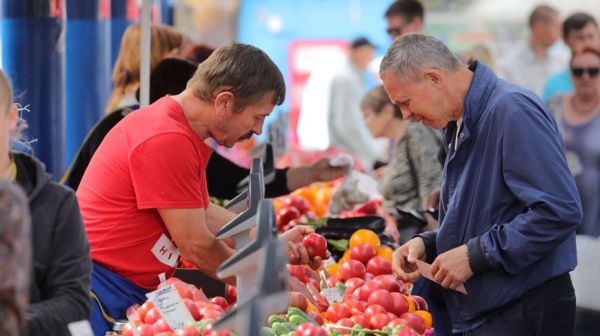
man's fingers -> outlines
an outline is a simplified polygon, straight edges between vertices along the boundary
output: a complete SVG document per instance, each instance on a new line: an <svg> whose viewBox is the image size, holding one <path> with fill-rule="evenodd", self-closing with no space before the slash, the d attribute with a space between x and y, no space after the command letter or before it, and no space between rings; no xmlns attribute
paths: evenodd
<svg viewBox="0 0 600 336"><path fill-rule="evenodd" d="M296 248L295 244L291 243L292 242L287 242L288 248L288 254L289 262L293 264L297 264L298 262L299 256L297 252L297 248Z"/></svg>

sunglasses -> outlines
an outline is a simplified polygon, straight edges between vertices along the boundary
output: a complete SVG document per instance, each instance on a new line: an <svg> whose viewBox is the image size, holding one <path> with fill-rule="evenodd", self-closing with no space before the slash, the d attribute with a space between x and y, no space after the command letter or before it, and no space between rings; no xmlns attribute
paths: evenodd
<svg viewBox="0 0 600 336"><path fill-rule="evenodd" d="M597 77L600 72L600 67L581 68L579 67L573 67L570 69L573 76L576 77L580 78L587 72L590 77Z"/></svg>

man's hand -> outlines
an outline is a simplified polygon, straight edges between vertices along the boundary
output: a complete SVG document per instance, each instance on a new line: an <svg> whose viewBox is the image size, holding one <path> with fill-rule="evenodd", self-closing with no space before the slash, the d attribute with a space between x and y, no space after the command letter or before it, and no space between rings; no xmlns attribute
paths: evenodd
<svg viewBox="0 0 600 336"><path fill-rule="evenodd" d="M309 256L306 248L302 243L303 238L314 231L311 226L300 225L289 230L280 235L280 238L286 243L287 247L289 263L292 264L307 264L314 269L318 269L321 265L322 261L320 257L316 257L311 260Z"/></svg>
<svg viewBox="0 0 600 336"><path fill-rule="evenodd" d="M441 287L455 289L461 285L474 275L469 264L467 245L462 245L438 256L435 260L432 265L431 271L435 281L441 284Z"/></svg>
<svg viewBox="0 0 600 336"><path fill-rule="evenodd" d="M418 280L421 275L416 265L416 260L424 260L425 256L425 245L422 239L418 237L410 240L395 251L393 257L393 271L402 281L414 282Z"/></svg>

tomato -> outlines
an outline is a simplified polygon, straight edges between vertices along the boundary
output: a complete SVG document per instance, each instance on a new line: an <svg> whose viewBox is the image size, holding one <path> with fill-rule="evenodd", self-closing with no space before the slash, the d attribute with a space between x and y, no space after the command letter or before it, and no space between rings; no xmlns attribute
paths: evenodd
<svg viewBox="0 0 600 336"><path fill-rule="evenodd" d="M310 309L307 313L309 317L311 317L314 321L320 325L323 325L324 323L323 319L322 319L321 315L311 310Z"/></svg>
<svg viewBox="0 0 600 336"><path fill-rule="evenodd" d="M188 299L183 299L184 302L187 308L190 312L195 321L199 321L202 317L198 308L192 300Z"/></svg>
<svg viewBox="0 0 600 336"><path fill-rule="evenodd" d="M423 310L427 311L428 310L428 306L425 300L420 296L415 295L411 295L410 297L415 303L415 309L418 310Z"/></svg>
<svg viewBox="0 0 600 336"><path fill-rule="evenodd" d="M193 295L192 290L190 290L191 285L186 284L182 282L178 284L176 284L174 285L177 291L181 297L183 299L187 298L188 299L193 300Z"/></svg>
<svg viewBox="0 0 600 336"><path fill-rule="evenodd" d="M398 318L397 318L390 321L387 326L391 327L393 329L401 325L406 325L408 324L406 320Z"/></svg>
<svg viewBox="0 0 600 336"><path fill-rule="evenodd" d="M328 320L334 323L343 318L347 318L351 316L350 312L343 304L338 302L332 305L327 309L326 314Z"/></svg>
<svg viewBox="0 0 600 336"><path fill-rule="evenodd" d="M335 287L339 281L338 277L336 276L332 276L328 278L327 278L326 282L329 287Z"/></svg>
<svg viewBox="0 0 600 336"><path fill-rule="evenodd" d="M368 317L364 315L360 315L356 314L358 315L354 315L350 318L354 323L355 324L359 324L362 328L371 329L371 324Z"/></svg>
<svg viewBox="0 0 600 336"><path fill-rule="evenodd" d="M137 326L137 329L139 336L154 336L154 333L153 326L149 324L144 324Z"/></svg>
<svg viewBox="0 0 600 336"><path fill-rule="evenodd" d="M373 329L378 330L380 330L387 325L390 321L389 316L388 318L387 314L380 313L372 316L371 316L369 320Z"/></svg>
<svg viewBox="0 0 600 336"><path fill-rule="evenodd" d="M231 332L228 330L221 330L217 331L210 331L212 332L208 335L211 336L231 336ZM190 336L192 336L191 334Z"/></svg>
<svg viewBox="0 0 600 336"><path fill-rule="evenodd" d="M321 328L311 323L302 323L295 331L295 336L327 336L327 333Z"/></svg>
<svg viewBox="0 0 600 336"><path fill-rule="evenodd" d="M212 302L212 303L218 305L225 311L228 309L229 305L226 299L220 296L216 296L209 300Z"/></svg>
<svg viewBox="0 0 600 336"><path fill-rule="evenodd" d="M306 279L305 283L307 284L311 284L313 286L318 290L322 288L319 287L321 287L319 281L316 280L312 278L307 276ZM335 284L334 285L335 287Z"/></svg>
<svg viewBox="0 0 600 336"><path fill-rule="evenodd" d="M358 299L361 301L368 301L368 299L372 292L373 292L382 288L380 284L376 282L369 282L364 285L358 289L356 290L354 294L358 295Z"/></svg>
<svg viewBox="0 0 600 336"><path fill-rule="evenodd" d="M395 336L419 336L421 335L414 330L414 329L409 326L405 325L405 327L400 330Z"/></svg>
<svg viewBox="0 0 600 336"><path fill-rule="evenodd" d="M227 285L226 294L226 298L229 305L236 303L237 299L237 291L235 286Z"/></svg>
<svg viewBox="0 0 600 336"><path fill-rule="evenodd" d="M404 295L399 293L391 293L393 299L394 305L392 310L390 311L397 315L400 315L409 311L409 305L408 301Z"/></svg>
<svg viewBox="0 0 600 336"><path fill-rule="evenodd" d="M172 330L162 317L157 321L157 322L153 324L153 330L155 334L157 334L163 332L172 332Z"/></svg>
<svg viewBox="0 0 600 336"><path fill-rule="evenodd" d="M356 260L346 260L340 267L339 276L340 280L345 282L347 280L354 277L363 278L365 274L366 270L364 265L360 262Z"/></svg>
<svg viewBox="0 0 600 336"><path fill-rule="evenodd" d="M138 318L139 320L144 321L146 315L148 311L149 310L154 307L154 305L152 301L148 300L137 310Z"/></svg>
<svg viewBox="0 0 600 336"><path fill-rule="evenodd" d="M367 303L352 299L343 302L344 306L354 315L358 314L362 314L367 307Z"/></svg>
<svg viewBox="0 0 600 336"><path fill-rule="evenodd" d="M306 282L307 277L305 273L304 266L300 265L293 265L289 264L287 265L289 272L290 276L294 276L295 277L299 280L303 282Z"/></svg>
<svg viewBox="0 0 600 336"><path fill-rule="evenodd" d="M365 203L354 211L361 214L368 215L377 214L378 208L382 203L382 201L378 199L374 199Z"/></svg>
<svg viewBox="0 0 600 336"><path fill-rule="evenodd" d="M349 258L352 259L357 260L363 263L363 264L367 264L368 261L376 255L376 252L374 248L370 245L366 243L362 243L350 249L350 251Z"/></svg>
<svg viewBox="0 0 600 336"><path fill-rule="evenodd" d="M301 215L299 211L299 210L294 207L285 207L281 209L280 209L276 217L277 226L282 227L288 224L290 221L300 217Z"/></svg>
<svg viewBox="0 0 600 336"><path fill-rule="evenodd" d="M360 278L351 278L347 280L346 280L344 284L346 286L346 290L345 293L348 294L352 294L359 288L365 284L364 280Z"/></svg>
<svg viewBox="0 0 600 336"><path fill-rule="evenodd" d="M327 256L327 243L325 238L319 234L313 232L307 235L303 238L302 243L306 248L310 259L314 259L315 257L319 257L324 260Z"/></svg>
<svg viewBox="0 0 600 336"><path fill-rule="evenodd" d="M395 313L389 312L386 315L389 317L390 321L391 321L398 318L397 315L393 314Z"/></svg>
<svg viewBox="0 0 600 336"><path fill-rule="evenodd" d="M161 317L161 316L157 308L153 307L154 308L149 309L145 316L143 323L144 321L144 323L152 325L158 321Z"/></svg>
<svg viewBox="0 0 600 336"><path fill-rule="evenodd" d="M176 334L178 336L200 336L200 332L195 327L191 326L187 326L180 329L178 330Z"/></svg>
<svg viewBox="0 0 600 336"><path fill-rule="evenodd" d="M383 257L375 256L367 263L367 271L372 274L375 275L388 274L392 274L392 267L391 263L384 259Z"/></svg>
<svg viewBox="0 0 600 336"><path fill-rule="evenodd" d="M407 321L407 325L414 329L414 330L420 334L423 334L425 330L425 322L422 317L416 314L409 312L400 315L399 317Z"/></svg>
<svg viewBox="0 0 600 336"><path fill-rule="evenodd" d="M394 308L394 300L391 294L387 290L383 289L379 289L371 293L367 301L369 305L379 305L383 307L387 312L392 312Z"/></svg>
<svg viewBox="0 0 600 336"><path fill-rule="evenodd" d="M283 198L282 203L281 203L283 208L289 207L293 207L297 209L301 215L303 215L307 213L310 209L308 202L303 198L299 196L295 195L290 195L288 196Z"/></svg>
<svg viewBox="0 0 600 336"><path fill-rule="evenodd" d="M359 244L366 243L372 246L376 250L380 247L380 242L378 236L373 231L365 229L360 229L353 233L349 241L349 248L351 249Z"/></svg>
<svg viewBox="0 0 600 336"><path fill-rule="evenodd" d="M343 318L339 320L338 320L336 324L336 325L346 327L351 328L354 326L354 322L349 318ZM351 332L350 330L340 329L335 329L338 331L342 334L350 334Z"/></svg>
<svg viewBox="0 0 600 336"><path fill-rule="evenodd" d="M376 304L372 304L374 305L369 305L365 310L365 314L369 317L370 317L377 314L386 314L387 312L384 307L381 306Z"/></svg>
<svg viewBox="0 0 600 336"><path fill-rule="evenodd" d="M197 288L194 286L195 287L191 289L192 295L192 300L196 302L200 301L204 302L208 302L208 299L202 290Z"/></svg>

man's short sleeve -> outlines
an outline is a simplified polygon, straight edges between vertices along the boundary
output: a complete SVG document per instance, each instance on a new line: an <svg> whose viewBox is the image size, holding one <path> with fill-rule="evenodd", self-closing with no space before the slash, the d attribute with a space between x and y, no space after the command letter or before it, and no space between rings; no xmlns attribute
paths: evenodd
<svg viewBox="0 0 600 336"><path fill-rule="evenodd" d="M134 148L130 154L129 159L132 181L136 197L138 209L163 208L205 208L208 202L203 191L206 187L205 174L203 170L205 163L194 143L186 135L175 133L166 133L157 135L145 141Z"/></svg>

